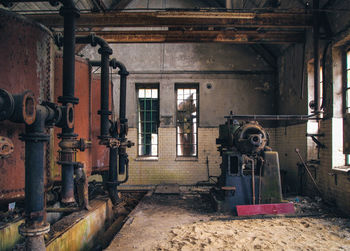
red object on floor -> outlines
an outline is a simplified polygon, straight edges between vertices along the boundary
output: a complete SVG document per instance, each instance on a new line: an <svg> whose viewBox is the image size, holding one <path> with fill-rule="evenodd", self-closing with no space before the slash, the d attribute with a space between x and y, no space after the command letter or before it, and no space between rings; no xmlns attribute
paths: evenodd
<svg viewBox="0 0 350 251"><path fill-rule="evenodd" d="M294 214L295 212L294 206L293 203L280 203L276 204L269 204L249 205L238 205L236 206L237 210L237 215L240 216L260 215L269 214Z"/></svg>

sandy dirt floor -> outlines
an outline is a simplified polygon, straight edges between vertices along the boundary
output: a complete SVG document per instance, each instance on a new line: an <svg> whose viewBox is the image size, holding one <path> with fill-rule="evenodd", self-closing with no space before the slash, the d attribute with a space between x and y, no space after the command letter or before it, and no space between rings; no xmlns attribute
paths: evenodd
<svg viewBox="0 0 350 251"><path fill-rule="evenodd" d="M251 219L240 219L230 216L220 215L212 211L207 197L196 194L187 194L183 195L158 195L146 196L130 215L128 220L122 229L116 236L107 250L185 250L273 250L350 250L350 220L337 217L331 217L323 213L316 217L289 218Z"/></svg>

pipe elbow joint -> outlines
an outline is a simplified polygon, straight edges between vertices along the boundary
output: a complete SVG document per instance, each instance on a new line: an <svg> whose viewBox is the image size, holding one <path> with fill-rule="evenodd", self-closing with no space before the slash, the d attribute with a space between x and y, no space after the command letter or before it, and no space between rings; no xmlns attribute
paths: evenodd
<svg viewBox="0 0 350 251"><path fill-rule="evenodd" d="M98 51L99 54L106 54L111 55L113 54L113 50L112 49L106 41L102 37L94 35L94 43L98 44L100 47L100 49Z"/></svg>
<svg viewBox="0 0 350 251"><path fill-rule="evenodd" d="M126 67L122 62L118 61L116 62L117 64L117 66L120 70L118 74L121 75L128 76L129 74L129 73L126 68Z"/></svg>

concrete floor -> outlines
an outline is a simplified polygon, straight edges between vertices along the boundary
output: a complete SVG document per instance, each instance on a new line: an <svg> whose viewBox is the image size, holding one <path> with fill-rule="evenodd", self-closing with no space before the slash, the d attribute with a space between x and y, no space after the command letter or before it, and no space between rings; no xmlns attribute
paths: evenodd
<svg viewBox="0 0 350 251"><path fill-rule="evenodd" d="M350 220L336 217L331 217L324 214L315 217L299 217L295 218L279 217L267 219L240 219L230 216L221 215L212 211L207 197L199 194L164 195L154 194L145 196L129 217L126 223L106 250L121 250L125 251L132 250L253 250L257 249L274 250L350 250Z"/></svg>

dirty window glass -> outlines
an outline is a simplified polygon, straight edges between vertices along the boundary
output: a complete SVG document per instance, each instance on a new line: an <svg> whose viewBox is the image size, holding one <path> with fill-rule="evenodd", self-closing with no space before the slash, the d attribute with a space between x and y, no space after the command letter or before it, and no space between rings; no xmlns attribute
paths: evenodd
<svg viewBox="0 0 350 251"><path fill-rule="evenodd" d="M158 132L159 110L159 94L157 88L139 88L138 91L138 156L158 156Z"/></svg>
<svg viewBox="0 0 350 251"><path fill-rule="evenodd" d="M198 145L197 141L198 129L198 89L194 87L192 88L176 88L176 105L177 111L176 115L177 119L176 125L177 131L177 156L182 156L186 157L197 156L197 149Z"/></svg>

